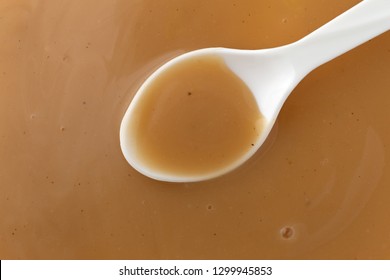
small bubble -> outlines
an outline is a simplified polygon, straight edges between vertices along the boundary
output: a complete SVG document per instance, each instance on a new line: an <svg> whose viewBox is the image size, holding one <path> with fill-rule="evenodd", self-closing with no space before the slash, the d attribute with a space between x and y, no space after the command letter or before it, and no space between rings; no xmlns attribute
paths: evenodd
<svg viewBox="0 0 390 280"><path fill-rule="evenodd" d="M61 126L60 129L61 132L64 132L65 131L65 127L63 126Z"/></svg>
<svg viewBox="0 0 390 280"><path fill-rule="evenodd" d="M282 238L288 240L286 239L290 239L293 238L295 233L294 228L289 226L287 226L283 227L280 231L280 233Z"/></svg>
<svg viewBox="0 0 390 280"><path fill-rule="evenodd" d="M214 210L214 206L212 205L208 205L207 208L207 210L211 211Z"/></svg>
<svg viewBox="0 0 390 280"><path fill-rule="evenodd" d="M283 18L282 21L282 23L285 23L283 24L287 23L288 19L287 21L287 18Z"/></svg>
<svg viewBox="0 0 390 280"><path fill-rule="evenodd" d="M30 117L30 119L35 119L36 118L36 114L31 114Z"/></svg>

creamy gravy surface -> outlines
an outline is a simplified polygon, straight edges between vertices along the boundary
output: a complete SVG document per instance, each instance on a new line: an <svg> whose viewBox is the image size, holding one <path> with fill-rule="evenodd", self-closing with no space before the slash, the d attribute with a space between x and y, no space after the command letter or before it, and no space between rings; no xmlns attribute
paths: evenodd
<svg viewBox="0 0 390 280"><path fill-rule="evenodd" d="M280 0L229 0L199 1L168 0L66 1L2 0L0 7L0 258L58 259L194 259L285 259L345 259L390 258L390 202L390 167L389 163L390 127L388 123L388 109L390 105L390 34L386 33L316 70L303 80L288 99L269 138L260 151L245 164L233 172L214 180L189 184L169 184L148 179L131 168L123 157L119 145L119 126L124 113L137 89L147 76L172 57L193 49L218 46L245 49L256 49L274 47L295 41L359 2L355 0Z"/></svg>
<svg viewBox="0 0 390 280"><path fill-rule="evenodd" d="M256 143L263 127L263 118L252 93L243 81L234 74L226 65L222 58L215 55L206 55L179 62L174 66L164 71L143 89L129 120L124 129L128 136L133 142L128 141L122 144L129 145L134 145L134 154L141 163L151 169L168 174L183 176L200 176L210 174L227 168L242 158Z"/></svg>

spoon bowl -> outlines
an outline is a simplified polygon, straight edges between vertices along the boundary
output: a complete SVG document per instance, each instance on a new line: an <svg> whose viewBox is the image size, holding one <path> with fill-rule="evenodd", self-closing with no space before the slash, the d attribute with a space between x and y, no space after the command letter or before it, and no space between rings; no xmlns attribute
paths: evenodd
<svg viewBox="0 0 390 280"><path fill-rule="evenodd" d="M153 179L172 182L190 182L206 180L220 176L240 166L254 154L266 140L285 101L294 88L306 75L319 66L371 39L390 29L390 0L365 0L302 39L291 44L275 48L259 50L242 50L223 48L209 48L197 50L184 54L173 59L162 66L147 79L137 92L123 118L120 129L120 141L122 151L127 161L139 172ZM253 147L241 157L224 168L194 176L186 176L169 173L150 167L139 159L136 152L137 148L132 135L128 133L127 128L142 95L147 87L154 82L157 77L178 64L198 57L211 55L217 56L223 59L229 69L243 81L253 94L258 107L264 118L264 127Z"/></svg>

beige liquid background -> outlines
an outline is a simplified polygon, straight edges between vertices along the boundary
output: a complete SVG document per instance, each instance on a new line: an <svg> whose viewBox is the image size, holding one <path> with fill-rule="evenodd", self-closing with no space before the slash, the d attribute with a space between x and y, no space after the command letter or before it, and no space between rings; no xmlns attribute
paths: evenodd
<svg viewBox="0 0 390 280"><path fill-rule="evenodd" d="M64 1L2 0L0 8L0 259L161 259L285 259L353 259L390 258L390 170L389 161L390 129L388 111L390 107L390 34L386 33L314 71L294 91L285 104L275 127L264 148L242 167L224 177L200 183L182 184L163 183L146 178L131 168L122 156L119 145L119 125L125 111L138 87L151 72L168 59L189 50L215 46L254 49L278 46L297 40L359 2L355 0L279 0L222 0L204 1L174 0L158 1L148 0Z"/></svg>

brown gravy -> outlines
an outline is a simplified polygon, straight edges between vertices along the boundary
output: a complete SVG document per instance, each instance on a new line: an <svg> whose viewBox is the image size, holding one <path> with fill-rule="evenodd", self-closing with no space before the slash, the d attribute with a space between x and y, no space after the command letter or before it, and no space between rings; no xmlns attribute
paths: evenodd
<svg viewBox="0 0 390 280"><path fill-rule="evenodd" d="M215 56L207 55L180 62L157 77L143 92L128 124L127 131L134 138L137 156L146 166L165 173L183 176L205 175L224 169L238 160L251 149L257 141L263 125L262 117L252 93L249 89L225 64L222 58Z"/></svg>
<svg viewBox="0 0 390 280"><path fill-rule="evenodd" d="M141 0L87 0L83 1L1 0L0 8L0 259L20 258L35 259L241 259L390 259L390 253L390 187L390 131L388 112L390 105L390 34L386 33L314 71L301 82L288 99L268 140L257 154L237 170L214 180L188 184L162 183L145 177L131 168L123 157L119 144L119 127L123 116L134 94L145 78L164 62L181 53L198 48L219 46L246 49L266 48L290 43L302 37L360 1L356 0L282 0L195 0Z"/></svg>

